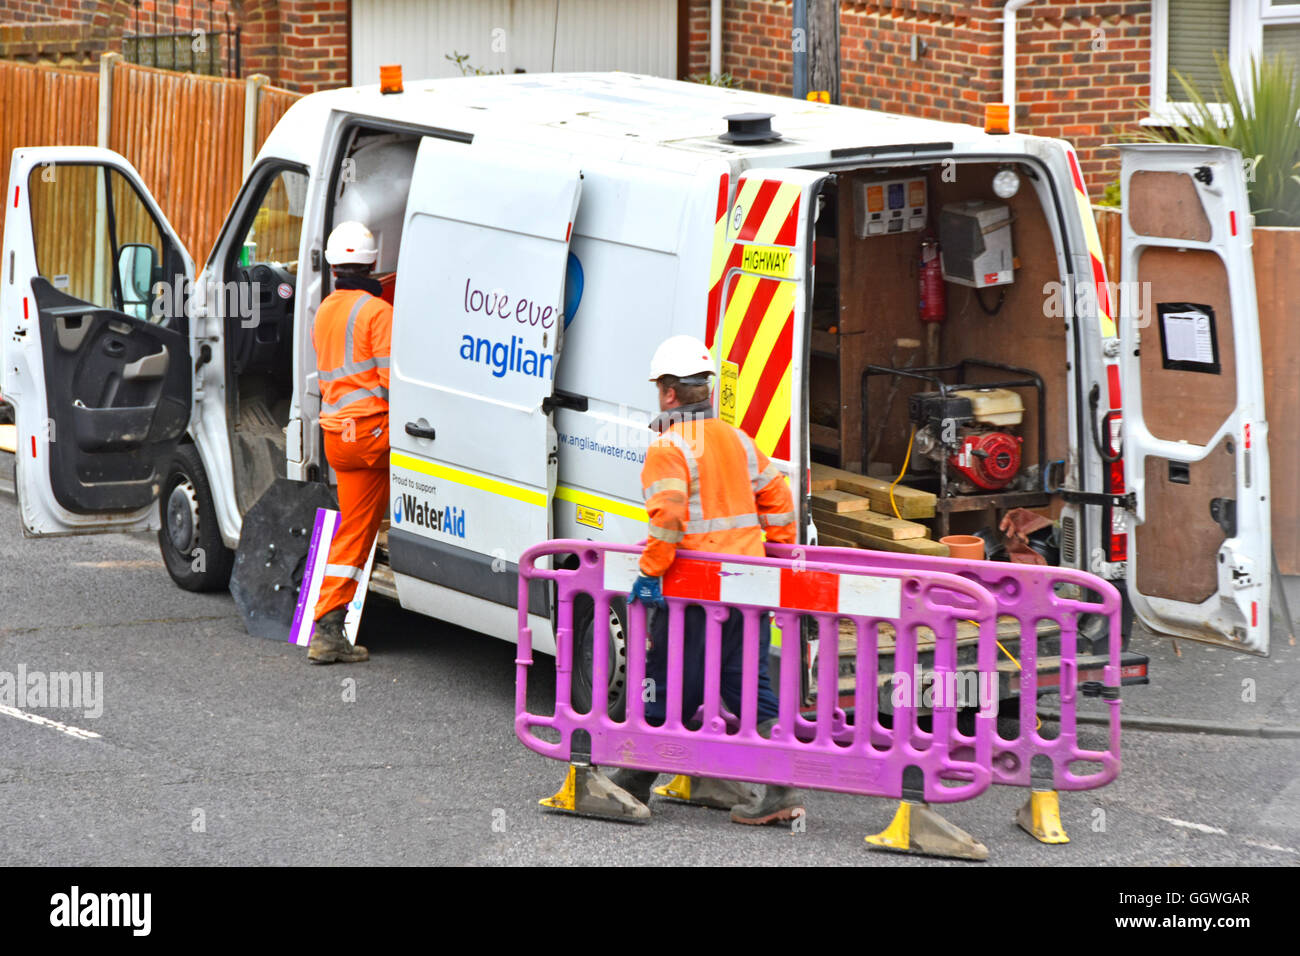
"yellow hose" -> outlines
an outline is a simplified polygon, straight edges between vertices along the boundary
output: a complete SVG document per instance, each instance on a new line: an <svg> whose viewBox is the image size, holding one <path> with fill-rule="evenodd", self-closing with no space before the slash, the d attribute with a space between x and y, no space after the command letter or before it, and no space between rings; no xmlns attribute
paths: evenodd
<svg viewBox="0 0 1300 956"><path fill-rule="evenodd" d="M909 439L909 444L902 468L898 476L889 487L889 494L891 506L895 517L902 521L894 496L894 489L898 484L906 472L909 463L914 441L916 426L913 425Z"/></svg>

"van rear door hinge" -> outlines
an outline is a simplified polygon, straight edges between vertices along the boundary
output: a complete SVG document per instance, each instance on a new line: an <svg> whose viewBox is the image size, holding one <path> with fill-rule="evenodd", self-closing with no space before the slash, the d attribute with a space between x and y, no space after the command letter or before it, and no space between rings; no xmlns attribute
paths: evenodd
<svg viewBox="0 0 1300 956"><path fill-rule="evenodd" d="M1136 498L1135 493L1131 492L1124 494L1097 493L1063 490L1055 491L1066 503L1115 507L1130 511L1136 511Z"/></svg>
<svg viewBox="0 0 1300 956"><path fill-rule="evenodd" d="M554 395L544 397L541 404L543 413L548 415L558 408L563 408L586 413L588 409L588 397L557 390Z"/></svg>

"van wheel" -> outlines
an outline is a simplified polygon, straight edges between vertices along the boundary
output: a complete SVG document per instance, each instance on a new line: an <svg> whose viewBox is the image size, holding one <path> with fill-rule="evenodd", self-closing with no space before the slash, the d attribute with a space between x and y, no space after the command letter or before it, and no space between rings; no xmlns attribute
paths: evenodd
<svg viewBox="0 0 1300 956"><path fill-rule="evenodd" d="M572 703L576 711L587 713L591 711L593 683L593 649L594 603L588 596L576 598L573 613L573 626L575 638L575 658L572 677ZM611 600L609 619L606 627L609 645L608 714L612 719L622 720L625 714L627 666L626 643L626 611L621 599Z"/></svg>
<svg viewBox="0 0 1300 956"><path fill-rule="evenodd" d="M194 444L182 444L176 449L167 468L160 501L162 527L158 534L160 550L170 578L182 589L198 592L225 590L228 586L235 553L224 545L217 522L210 484Z"/></svg>

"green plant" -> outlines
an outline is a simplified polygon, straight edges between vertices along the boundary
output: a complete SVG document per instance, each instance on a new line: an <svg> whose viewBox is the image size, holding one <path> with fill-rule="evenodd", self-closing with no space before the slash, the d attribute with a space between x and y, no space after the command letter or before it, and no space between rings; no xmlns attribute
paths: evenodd
<svg viewBox="0 0 1300 956"><path fill-rule="evenodd" d="M450 54L444 55L444 58L454 63L460 70L463 76L499 75L504 73L504 70L486 70L470 65L468 62L471 54L462 54L454 51Z"/></svg>
<svg viewBox="0 0 1300 956"><path fill-rule="evenodd" d="M707 85L731 88L736 86L735 78L729 73L714 74L702 73L689 75L689 81Z"/></svg>
<svg viewBox="0 0 1300 956"><path fill-rule="evenodd" d="M1135 137L1139 140L1225 146L1239 150L1243 157L1251 206L1259 226L1300 226L1300 86L1294 66L1280 55L1261 62L1251 60L1247 91L1240 90L1235 83L1226 57L1215 53L1221 81L1208 94L1175 70L1175 75L1188 97L1185 125L1144 130Z"/></svg>
<svg viewBox="0 0 1300 956"><path fill-rule="evenodd" d="M1121 183L1118 177L1106 186L1102 197L1094 202L1094 205L1106 207L1120 207L1122 204Z"/></svg>

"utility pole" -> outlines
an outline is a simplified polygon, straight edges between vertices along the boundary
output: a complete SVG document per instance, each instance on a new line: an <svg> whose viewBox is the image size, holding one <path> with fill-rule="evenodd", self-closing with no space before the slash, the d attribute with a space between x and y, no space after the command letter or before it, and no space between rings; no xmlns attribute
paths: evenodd
<svg viewBox="0 0 1300 956"><path fill-rule="evenodd" d="M795 99L803 100L807 97L809 76L808 65L808 0L793 0L792 9L792 31L791 35L793 63L792 94Z"/></svg>
<svg viewBox="0 0 1300 956"><path fill-rule="evenodd" d="M809 61L808 68L808 89L815 91L829 91L831 103L840 103L840 43L839 24L840 0L808 0L809 8L807 17Z"/></svg>

